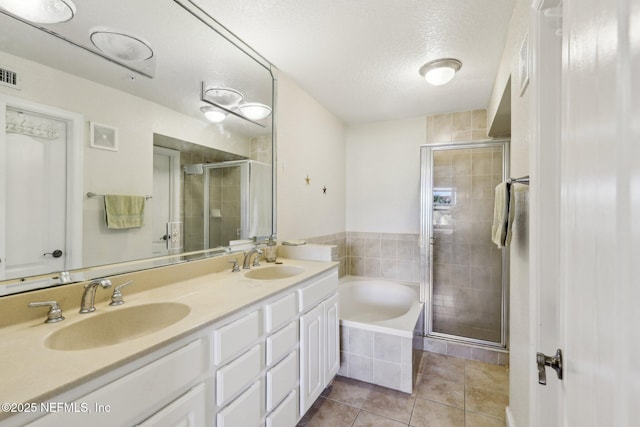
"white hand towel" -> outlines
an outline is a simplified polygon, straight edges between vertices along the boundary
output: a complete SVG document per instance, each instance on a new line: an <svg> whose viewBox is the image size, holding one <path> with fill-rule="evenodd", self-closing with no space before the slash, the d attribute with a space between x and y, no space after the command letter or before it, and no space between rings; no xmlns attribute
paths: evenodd
<svg viewBox="0 0 640 427"><path fill-rule="evenodd" d="M496 244L498 248L505 246L507 235L510 210L509 211L510 197L510 184L505 181L497 185L495 189L494 211L494 215L492 229L492 241Z"/></svg>

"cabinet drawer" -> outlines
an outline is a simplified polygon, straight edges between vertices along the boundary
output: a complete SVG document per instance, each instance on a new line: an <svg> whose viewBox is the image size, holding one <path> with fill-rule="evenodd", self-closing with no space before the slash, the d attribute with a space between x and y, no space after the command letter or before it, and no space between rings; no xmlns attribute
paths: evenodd
<svg viewBox="0 0 640 427"><path fill-rule="evenodd" d="M263 351L262 346L258 344L232 362L217 371L216 376L216 390L217 394L216 401L219 406L223 406L228 402L240 391L259 375L263 367Z"/></svg>
<svg viewBox="0 0 640 427"><path fill-rule="evenodd" d="M296 425L297 417L297 391L293 390L287 397L266 419L266 427L293 427Z"/></svg>
<svg viewBox="0 0 640 427"><path fill-rule="evenodd" d="M293 350L283 361L267 372L266 377L266 405L267 411L271 411L296 385L298 381L298 373L297 352Z"/></svg>
<svg viewBox="0 0 640 427"><path fill-rule="evenodd" d="M279 331L266 338L266 360L267 366L271 366L275 362L279 360L296 346L298 338L297 335L297 322L294 321Z"/></svg>
<svg viewBox="0 0 640 427"><path fill-rule="evenodd" d="M84 396L76 401L78 406L85 404L92 409L98 406L107 404L111 406L111 411L99 412L92 411L80 413L74 412L58 412L47 415L33 422L30 426L89 426L96 427L103 426L108 427L116 425L131 425L144 418L157 409L158 402L166 402L183 392L185 388L206 370L206 361L205 352L201 340L197 340L107 385Z"/></svg>
<svg viewBox="0 0 640 427"><path fill-rule="evenodd" d="M262 335L262 325L260 320L259 309L237 320L214 331L214 363L217 365L223 363L254 342Z"/></svg>
<svg viewBox="0 0 640 427"><path fill-rule="evenodd" d="M217 427L257 427L264 413L264 408L263 404L264 400L262 391L263 385L261 381L256 381L251 387L238 397L238 398L217 414Z"/></svg>
<svg viewBox="0 0 640 427"><path fill-rule="evenodd" d="M276 301L265 306L265 319L266 331L269 332L275 331L285 324L297 314L297 306L294 292Z"/></svg>
<svg viewBox="0 0 640 427"><path fill-rule="evenodd" d="M316 305L324 299L336 291L338 287L338 273L334 271L327 276L320 278L315 282L303 288L298 290L300 312L304 313Z"/></svg>
<svg viewBox="0 0 640 427"><path fill-rule="evenodd" d="M137 427L169 427L184 426L188 427L205 425L205 389L202 383L164 408L142 423L137 425Z"/></svg>

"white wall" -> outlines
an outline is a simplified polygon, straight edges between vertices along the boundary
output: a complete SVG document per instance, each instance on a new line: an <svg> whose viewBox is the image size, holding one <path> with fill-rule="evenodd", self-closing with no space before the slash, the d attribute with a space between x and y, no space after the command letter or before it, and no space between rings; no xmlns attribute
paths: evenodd
<svg viewBox="0 0 640 427"><path fill-rule="evenodd" d="M419 234L420 170L420 145L426 143L426 117L414 118L351 126L347 130L347 193L346 226L348 231Z"/></svg>
<svg viewBox="0 0 640 427"><path fill-rule="evenodd" d="M279 73L278 80L277 106L277 232L279 240L324 236L345 231L345 127L342 122L310 96L286 75ZM306 184L305 179L308 175L311 184ZM322 190L325 185L327 190L325 195Z"/></svg>
<svg viewBox="0 0 640 427"><path fill-rule="evenodd" d="M517 201L518 209L514 226L516 230L513 237L510 249L510 303L509 307L510 389L509 409L515 426L527 426L529 418L529 373L532 368L529 364L530 311L529 306L529 250L528 233L533 231L528 230L528 191L517 192ZM517 0L488 110L489 123L491 123L509 76L512 78L511 91L511 120L510 167L512 178L529 174L529 95L528 90L521 98L518 78L519 54L521 44L528 31L530 15L530 0Z"/></svg>
<svg viewBox="0 0 640 427"><path fill-rule="evenodd" d="M229 135L214 125L176 112L165 107L87 80L1 52L0 61L4 67L20 73L23 87L20 91L0 86L0 94L23 98L35 102L84 115L85 122L83 195L87 192L136 195L153 194L153 136L154 132L246 156L250 156L250 140ZM145 226L139 229L108 231L104 225L104 209L102 199L86 199L84 203L84 236L83 265L88 266L151 257L151 217L153 199L149 200L145 210ZM115 152L89 148L89 124L90 120L117 128L119 135L119 151Z"/></svg>

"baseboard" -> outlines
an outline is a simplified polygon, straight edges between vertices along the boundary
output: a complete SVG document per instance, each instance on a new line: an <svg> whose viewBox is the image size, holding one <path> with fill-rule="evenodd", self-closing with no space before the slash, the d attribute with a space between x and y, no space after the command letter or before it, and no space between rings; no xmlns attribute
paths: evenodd
<svg viewBox="0 0 640 427"><path fill-rule="evenodd" d="M505 410L506 416L506 427L516 427L514 422L512 413L509 406L507 406Z"/></svg>

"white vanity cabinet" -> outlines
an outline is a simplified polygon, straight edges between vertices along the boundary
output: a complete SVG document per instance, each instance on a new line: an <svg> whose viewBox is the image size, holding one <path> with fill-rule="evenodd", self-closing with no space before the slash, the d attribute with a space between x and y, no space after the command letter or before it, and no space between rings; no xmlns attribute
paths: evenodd
<svg viewBox="0 0 640 427"><path fill-rule="evenodd" d="M0 422L0 427L27 425L34 427L82 426L101 427L127 426L156 427L294 427L311 405L337 373L339 366L338 307L338 279L337 266L245 307L157 350L66 392L54 400L83 408L88 405L89 412L80 412L65 410L49 414L37 419L15 417ZM101 405L109 405L109 410L98 411Z"/></svg>
<svg viewBox="0 0 640 427"><path fill-rule="evenodd" d="M337 289L338 283L337 272L333 272L298 290L300 309L303 313L300 317L300 406L299 410L302 417L337 373L339 368L339 326Z"/></svg>

